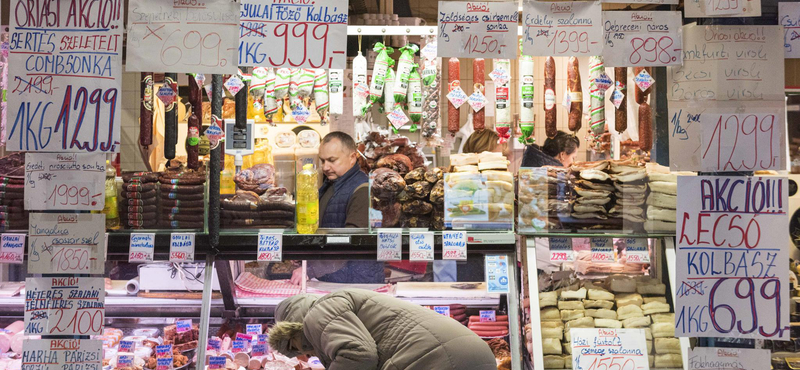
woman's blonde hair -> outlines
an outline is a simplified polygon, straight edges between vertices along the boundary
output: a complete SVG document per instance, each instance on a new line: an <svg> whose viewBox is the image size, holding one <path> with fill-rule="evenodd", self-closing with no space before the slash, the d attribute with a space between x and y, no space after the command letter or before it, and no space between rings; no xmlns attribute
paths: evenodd
<svg viewBox="0 0 800 370"><path fill-rule="evenodd" d="M474 132L467 138L462 151L464 153L481 153L487 151L493 151L497 145L500 136L494 130L488 129L483 130Z"/></svg>

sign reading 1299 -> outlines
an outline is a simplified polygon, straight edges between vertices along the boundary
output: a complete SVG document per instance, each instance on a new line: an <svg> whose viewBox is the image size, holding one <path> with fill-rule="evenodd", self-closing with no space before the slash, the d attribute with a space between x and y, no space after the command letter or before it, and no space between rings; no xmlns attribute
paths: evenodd
<svg viewBox="0 0 800 370"><path fill-rule="evenodd" d="M107 0L88 6L76 6L77 1L63 0L34 2L23 0L11 0L8 80L7 151L115 152L119 150L120 99L122 55L122 0Z"/></svg>
<svg viewBox="0 0 800 370"><path fill-rule="evenodd" d="M239 55L239 66L246 66L337 69L346 69L346 58L348 11L348 0L242 0L240 11Z"/></svg>

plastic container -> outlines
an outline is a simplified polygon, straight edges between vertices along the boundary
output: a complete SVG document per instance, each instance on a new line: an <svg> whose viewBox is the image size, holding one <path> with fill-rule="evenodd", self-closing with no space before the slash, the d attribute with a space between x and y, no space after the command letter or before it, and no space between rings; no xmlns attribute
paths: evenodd
<svg viewBox="0 0 800 370"><path fill-rule="evenodd" d="M305 164L303 169L297 176L297 230L299 234L312 234L316 232L319 224L319 208L318 189L317 185L318 179L318 174L313 164Z"/></svg>

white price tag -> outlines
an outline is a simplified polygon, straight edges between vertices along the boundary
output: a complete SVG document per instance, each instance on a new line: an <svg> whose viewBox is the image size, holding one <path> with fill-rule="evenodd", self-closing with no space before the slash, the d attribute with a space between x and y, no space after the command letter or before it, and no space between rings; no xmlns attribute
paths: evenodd
<svg viewBox="0 0 800 370"><path fill-rule="evenodd" d="M549 237L550 261L553 262L570 262L574 260L574 255L572 243L572 239L567 237Z"/></svg>
<svg viewBox="0 0 800 370"><path fill-rule="evenodd" d="M450 306L434 306L434 310L435 312L445 316L450 316Z"/></svg>
<svg viewBox="0 0 800 370"><path fill-rule="evenodd" d="M467 101L468 97L464 91L458 86L454 88L446 95L449 101L457 108L458 108L462 105Z"/></svg>
<svg viewBox="0 0 800 370"><path fill-rule="evenodd" d="M25 248L26 234L3 234L0 238L0 263L21 264L23 261Z"/></svg>
<svg viewBox="0 0 800 370"><path fill-rule="evenodd" d="M382 261L395 261L402 260L402 232L399 230L378 230L377 260Z"/></svg>
<svg viewBox="0 0 800 370"><path fill-rule="evenodd" d="M648 245L648 239L642 238L625 238L627 262L630 263L650 263L650 255Z"/></svg>
<svg viewBox="0 0 800 370"><path fill-rule="evenodd" d="M105 188L104 184L106 167L105 155L101 153L25 153L25 183L24 188L25 210L103 210L105 202ZM7 190L13 185L7 184L0 184L0 189Z"/></svg>
<svg viewBox="0 0 800 370"><path fill-rule="evenodd" d="M152 262L154 259L154 251L155 233L133 233L130 235L129 258L129 263L140 262Z"/></svg>
<svg viewBox="0 0 800 370"><path fill-rule="evenodd" d="M257 260L261 262L278 262L282 261L282 241L283 235L281 234L260 233L258 236L258 243Z"/></svg>
<svg viewBox="0 0 800 370"><path fill-rule="evenodd" d="M467 260L467 237L465 231L444 231L442 235L443 257L444 260Z"/></svg>
<svg viewBox="0 0 800 370"><path fill-rule="evenodd" d="M591 248L591 258L593 262L602 262L611 263L615 262L615 255L614 248L613 239L609 238L591 238L590 242Z"/></svg>
<svg viewBox="0 0 800 370"><path fill-rule="evenodd" d="M195 233L172 233L171 236L169 262L194 262L195 242Z"/></svg>
<svg viewBox="0 0 800 370"><path fill-rule="evenodd" d="M433 232L412 232L409 237L410 247L410 261L434 261L434 236Z"/></svg>

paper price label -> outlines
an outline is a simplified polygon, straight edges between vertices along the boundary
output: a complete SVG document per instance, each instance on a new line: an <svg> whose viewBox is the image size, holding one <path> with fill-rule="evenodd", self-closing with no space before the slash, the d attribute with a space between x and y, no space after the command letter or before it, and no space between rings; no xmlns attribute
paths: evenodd
<svg viewBox="0 0 800 370"><path fill-rule="evenodd" d="M640 238L625 238L627 262L630 263L650 263L650 255L648 247L648 239Z"/></svg>
<svg viewBox="0 0 800 370"><path fill-rule="evenodd" d="M618 88L619 89L615 89L613 93L612 92L611 100L614 105L618 110L622 104L625 97L625 94Z"/></svg>
<svg viewBox="0 0 800 370"><path fill-rule="evenodd" d="M693 349L689 348L688 359L689 370L720 370L725 369L748 370L760 370L769 368L771 351L764 349L717 348L709 347L696 347Z"/></svg>
<svg viewBox="0 0 800 370"><path fill-rule="evenodd" d="M509 82L510 78L509 73L507 70L503 69L494 69L489 75L495 85L504 85Z"/></svg>
<svg viewBox="0 0 800 370"><path fill-rule="evenodd" d="M133 367L134 355L132 354L119 354L117 358L117 368Z"/></svg>
<svg viewBox="0 0 800 370"><path fill-rule="evenodd" d="M22 264L24 255L26 235L24 234L3 234L0 237L0 263Z"/></svg>
<svg viewBox="0 0 800 370"><path fill-rule="evenodd" d="M467 237L465 231L445 231L442 233L443 259L448 260L467 260Z"/></svg>
<svg viewBox="0 0 800 370"><path fill-rule="evenodd" d="M261 335L262 333L262 325L260 324L247 324L246 326L246 330L247 334L252 335Z"/></svg>
<svg viewBox="0 0 800 370"><path fill-rule="evenodd" d="M103 355L102 341L96 340L62 339L26 339L22 341L21 365L22 369L53 370L62 370L66 368L88 370L101 370ZM125 355L120 355L117 361L126 362Z"/></svg>
<svg viewBox="0 0 800 370"><path fill-rule="evenodd" d="M157 365L156 370L169 370L173 369L173 359L174 358L171 357L167 358L158 358L157 361Z"/></svg>
<svg viewBox="0 0 800 370"><path fill-rule="evenodd" d="M595 85L600 93L603 94L614 84L614 81L604 72L602 72L601 75L594 79Z"/></svg>
<svg viewBox="0 0 800 370"><path fill-rule="evenodd" d="M104 183L106 166L104 153L25 153L25 173L26 179L24 188L25 210L103 210L105 203L105 190Z"/></svg>
<svg viewBox="0 0 800 370"><path fill-rule="evenodd" d="M298 104L292 112L292 117L294 118L297 123L303 124L307 121L311 114L309 110L302 104Z"/></svg>
<svg viewBox="0 0 800 370"><path fill-rule="evenodd" d="M603 47L602 4L598 1L579 1L557 2L526 0L523 3L523 34L522 38L523 54L534 56L582 56L601 55Z"/></svg>
<svg viewBox="0 0 800 370"><path fill-rule="evenodd" d="M458 108L462 105L467 101L468 97L464 91L458 86L454 88L446 95L449 101L457 108Z"/></svg>
<svg viewBox="0 0 800 370"><path fill-rule="evenodd" d="M209 338L207 348L213 350L217 350L218 352L221 348L221 340L217 338Z"/></svg>
<svg viewBox="0 0 800 370"><path fill-rule="evenodd" d="M593 262L606 262L608 263L615 262L615 257L613 239L609 238L590 238L591 252L591 257Z"/></svg>
<svg viewBox="0 0 800 370"><path fill-rule="evenodd" d="M263 343L256 343L258 344L254 344L251 351L251 355L254 357L258 356L262 356L266 355L267 351L267 344Z"/></svg>
<svg viewBox="0 0 800 370"><path fill-rule="evenodd" d="M570 333L571 339L570 344L572 351L572 367L576 369L598 369L602 368L637 369L649 369L647 346L644 329L605 329L571 328Z"/></svg>
<svg viewBox="0 0 800 370"><path fill-rule="evenodd" d="M413 232L409 234L410 250L410 261L434 261L434 234L431 232Z"/></svg>
<svg viewBox="0 0 800 370"><path fill-rule="evenodd" d="M257 336L257 343L268 343L269 334L260 334L258 335Z"/></svg>
<svg viewBox="0 0 800 370"><path fill-rule="evenodd" d="M172 348L172 344L168 344L166 345L157 345L156 348L156 354L157 358L172 358L173 354Z"/></svg>
<svg viewBox="0 0 800 370"><path fill-rule="evenodd" d="M29 220L28 272L46 274L103 274L105 270L105 214L43 213L30 213Z"/></svg>
<svg viewBox="0 0 800 370"><path fill-rule="evenodd" d="M434 306L433 310L437 313L446 316L450 317L450 306Z"/></svg>
<svg viewBox="0 0 800 370"><path fill-rule="evenodd" d="M234 353L245 352L246 348L246 346L245 341L241 340L234 340L232 343L232 352Z"/></svg>
<svg viewBox="0 0 800 370"><path fill-rule="evenodd" d="M477 90L468 97L468 103L472 108L474 112L477 112L484 108L487 102L484 94L479 91L481 90Z"/></svg>
<svg viewBox="0 0 800 370"><path fill-rule="evenodd" d="M438 6L438 57L478 58L516 58L519 12L517 3L508 2L473 2L439 1Z"/></svg>
<svg viewBox="0 0 800 370"><path fill-rule="evenodd" d="M492 255L487 255L485 258L485 272L487 284L487 293L509 293L509 264L507 256L502 255L498 256Z"/></svg>
<svg viewBox="0 0 800 370"><path fill-rule="evenodd" d="M496 322L496 311L494 310L482 310L479 312L480 318L480 322Z"/></svg>
<svg viewBox="0 0 800 370"><path fill-rule="evenodd" d="M209 358L209 363L208 368L212 370L223 369L225 368L227 358L223 356L212 356L210 357Z"/></svg>
<svg viewBox="0 0 800 370"><path fill-rule="evenodd" d="M152 262L154 259L154 253L155 233L133 233L130 235L129 258L129 263L142 262Z"/></svg>
<svg viewBox="0 0 800 370"><path fill-rule="evenodd" d="M236 75L232 75L224 82L224 86L232 95L236 95L245 85L243 81Z"/></svg>
<svg viewBox="0 0 800 370"><path fill-rule="evenodd" d="M192 320L188 319L190 320L180 320L176 322L176 330L178 333L182 333L187 332L192 330Z"/></svg>
<svg viewBox="0 0 800 370"><path fill-rule="evenodd" d="M645 91L653 85L655 81L652 77L647 71L643 69L639 74L634 77L635 84L638 86L641 91Z"/></svg>
<svg viewBox="0 0 800 370"><path fill-rule="evenodd" d="M195 240L195 233L171 233L170 252L169 262L194 262Z"/></svg>
<svg viewBox="0 0 800 370"><path fill-rule="evenodd" d="M683 21L681 12L677 11L605 11L603 15L604 25L604 41L603 55L606 67L649 67L673 65L681 65L683 58L683 39L681 33L681 28Z"/></svg>
<svg viewBox="0 0 800 370"><path fill-rule="evenodd" d="M572 238L560 237L555 238L551 237L549 240L550 258L551 262L569 262L574 261L574 255L572 243Z"/></svg>
<svg viewBox="0 0 800 370"><path fill-rule="evenodd" d="M377 259L380 261L393 261L402 260L402 233L399 231L378 231Z"/></svg>
<svg viewBox="0 0 800 370"><path fill-rule="evenodd" d="M398 130L410 120L406 115L401 108L398 107L393 111L387 114L387 118L390 122L394 128Z"/></svg>
<svg viewBox="0 0 800 370"><path fill-rule="evenodd" d="M257 260L264 262L278 262L282 261L282 248L283 234L274 234L260 233L258 236L258 247Z"/></svg>
<svg viewBox="0 0 800 370"><path fill-rule="evenodd" d="M120 341L119 344L118 352L124 352L133 353L135 350L135 342L131 341Z"/></svg>

